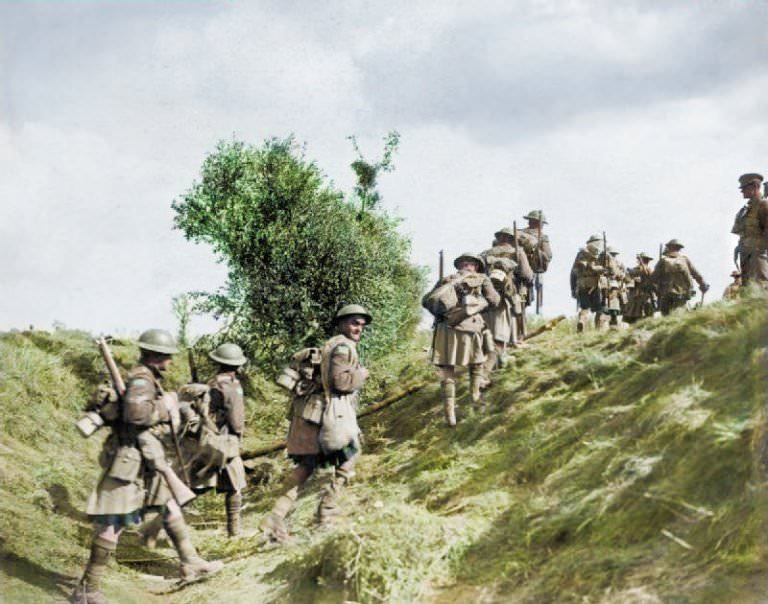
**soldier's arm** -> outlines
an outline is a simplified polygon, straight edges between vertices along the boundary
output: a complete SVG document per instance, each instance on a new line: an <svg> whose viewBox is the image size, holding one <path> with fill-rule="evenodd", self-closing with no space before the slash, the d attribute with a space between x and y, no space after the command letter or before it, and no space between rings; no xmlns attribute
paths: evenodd
<svg viewBox="0 0 768 604"><path fill-rule="evenodd" d="M484 280L483 279L482 290L483 296L485 297L491 307L497 307L501 301L501 297L500 295L489 278L486 276Z"/></svg>
<svg viewBox="0 0 768 604"><path fill-rule="evenodd" d="M704 280L702 276L694 266L688 257L686 257L686 261L691 275L698 284L702 291L706 291L709 287L707 283Z"/></svg>
<svg viewBox="0 0 768 604"><path fill-rule="evenodd" d="M527 256L525 253L521 253L519 256L520 261L515 271L518 278L523 281L530 285L534 279L534 275L532 270Z"/></svg>
<svg viewBox="0 0 768 604"><path fill-rule="evenodd" d="M368 372L361 367L355 366L352 361L352 352L347 344L340 344L333 349L331 354L330 373L330 385L332 390L344 394L354 392L362 388Z"/></svg>
<svg viewBox="0 0 768 604"><path fill-rule="evenodd" d="M156 398L157 394L155 387L151 380L143 377L133 377L128 382L123 400L123 420L128 423L140 426L151 426L161 422L166 422L171 419L168 410L162 399Z"/></svg>

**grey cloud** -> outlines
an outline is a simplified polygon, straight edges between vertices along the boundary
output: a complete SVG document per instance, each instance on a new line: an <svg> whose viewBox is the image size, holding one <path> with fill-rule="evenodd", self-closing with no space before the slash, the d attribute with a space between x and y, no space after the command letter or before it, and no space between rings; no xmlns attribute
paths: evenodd
<svg viewBox="0 0 768 604"><path fill-rule="evenodd" d="M428 50L409 51L405 48L383 44L378 52L361 58L361 71L366 74L366 93L380 122L404 125L415 123L445 123L465 128L470 134L493 143L555 127L585 114L617 108L630 109L651 103L700 95L767 70L763 59L768 55L768 37L763 24L768 16L768 5L718 5L718 10L692 7L675 10L652 8L657 12L612 9L604 14L577 15L571 19L556 15L528 17L512 14L502 19L485 20L480 16L442 31ZM650 31L633 31L633 16ZM606 35L614 39L615 49L600 43Z"/></svg>

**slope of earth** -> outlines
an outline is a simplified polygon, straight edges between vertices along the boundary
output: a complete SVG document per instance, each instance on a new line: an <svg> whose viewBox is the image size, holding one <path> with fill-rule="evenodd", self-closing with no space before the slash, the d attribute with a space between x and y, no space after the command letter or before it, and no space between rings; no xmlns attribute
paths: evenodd
<svg viewBox="0 0 768 604"><path fill-rule="evenodd" d="M174 573L173 551L165 546L150 552L141 547L135 533L124 536L104 589L115 602L342 602L679 602L764 602L768 591L766 543L766 383L768 379L768 316L765 297L753 295L737 303L716 303L694 312L648 321L625 331L576 337L566 322L537 339L494 376L484 413L470 413L466 388L461 388L459 425L451 430L443 424L438 388L420 345L405 353L369 395L369 401L401 385L428 378L431 384L362 421L366 439L356 478L343 494L344 512L332 528L314 528L314 511L324 476L310 482L290 520L294 542L278 548L264 542L256 527L281 490L281 480L288 466L281 454L254 460L244 519L251 536L231 542L222 535L222 497L204 495L187 512L204 555L229 561L221 575L177 591L168 576ZM84 441L70 428L85 391L99 379L98 359L85 351L90 341L75 334L47 335L7 334L0 339L2 430L0 437L0 534L2 594L5 601L49 601L63 596L85 559L89 527L80 510L96 478L97 437ZM248 386L252 449L279 438L285 426L280 395L256 377ZM128 362L133 350L117 348L119 360Z"/></svg>

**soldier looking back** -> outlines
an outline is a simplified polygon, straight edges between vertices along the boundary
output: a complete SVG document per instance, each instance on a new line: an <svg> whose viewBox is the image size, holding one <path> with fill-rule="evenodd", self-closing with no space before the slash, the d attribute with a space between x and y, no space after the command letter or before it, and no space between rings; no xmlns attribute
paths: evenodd
<svg viewBox="0 0 768 604"><path fill-rule="evenodd" d="M738 213L731 232L740 236L736 252L738 257L744 285L751 283L757 283L764 287L768 287L768 200L764 199L761 194L762 175L754 173L739 176L740 189L747 202Z"/></svg>
<svg viewBox="0 0 768 604"><path fill-rule="evenodd" d="M341 308L335 315L336 335L327 340L319 352L320 372L313 374L311 389L291 401L291 420L287 441L287 454L295 464L286 481L284 494L279 497L262 523L266 537L274 541L285 542L289 537L286 519L295 506L301 488L318 468L330 468L333 472L324 487L317 511L317 519L321 524L331 522L341 511L338 501L339 490L354 477L354 465L361 445L356 418L357 403L360 391L369 375L368 370L362 366L356 348L365 328L372 320L372 315L360 305L350 304ZM314 415L313 400L321 402L318 415Z"/></svg>

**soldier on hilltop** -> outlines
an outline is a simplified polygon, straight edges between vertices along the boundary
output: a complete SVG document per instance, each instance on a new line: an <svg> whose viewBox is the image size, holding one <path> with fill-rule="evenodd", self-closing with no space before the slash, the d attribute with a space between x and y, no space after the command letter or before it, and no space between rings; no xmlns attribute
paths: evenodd
<svg viewBox="0 0 768 604"><path fill-rule="evenodd" d="M738 261L744 285L755 282L765 288L768 287L768 200L762 196L761 186L763 182L763 176L756 173L748 173L738 177L743 198L748 201L739 211L735 219L731 232L739 236L739 241L734 254Z"/></svg>

